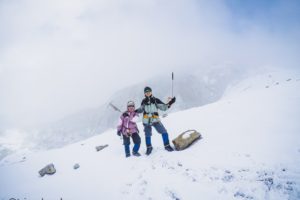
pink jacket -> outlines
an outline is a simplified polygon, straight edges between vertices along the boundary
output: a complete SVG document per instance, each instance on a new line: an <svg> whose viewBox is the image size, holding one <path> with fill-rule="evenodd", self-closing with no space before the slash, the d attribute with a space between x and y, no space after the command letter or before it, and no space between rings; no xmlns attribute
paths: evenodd
<svg viewBox="0 0 300 200"><path fill-rule="evenodd" d="M125 114L126 112L129 116L124 117L124 114L122 114L119 120L117 129L122 132L123 135L126 135L128 133L127 130L129 131L129 134L138 133L139 133L139 131L136 123L138 120L138 114L135 112L130 112L126 111Z"/></svg>

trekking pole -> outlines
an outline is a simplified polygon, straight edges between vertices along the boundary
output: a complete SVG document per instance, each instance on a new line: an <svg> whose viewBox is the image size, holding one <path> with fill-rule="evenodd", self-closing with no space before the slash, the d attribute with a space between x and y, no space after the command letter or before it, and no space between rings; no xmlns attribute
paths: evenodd
<svg viewBox="0 0 300 200"><path fill-rule="evenodd" d="M112 104L112 102L110 102L109 105L110 106L116 111L120 112L121 114L122 112L119 108Z"/></svg>
<svg viewBox="0 0 300 200"><path fill-rule="evenodd" d="M113 104L112 103L111 101L109 104L109 106L110 106L116 111L122 113L122 111L117 107ZM121 133L120 138L121 141L123 138Z"/></svg>

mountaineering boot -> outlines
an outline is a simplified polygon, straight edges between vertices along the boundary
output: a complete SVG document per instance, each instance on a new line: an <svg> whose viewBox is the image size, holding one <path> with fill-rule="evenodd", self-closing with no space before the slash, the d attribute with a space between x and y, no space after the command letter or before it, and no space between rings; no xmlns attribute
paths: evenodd
<svg viewBox="0 0 300 200"><path fill-rule="evenodd" d="M126 153L126 158L131 156L130 153Z"/></svg>
<svg viewBox="0 0 300 200"><path fill-rule="evenodd" d="M132 155L138 157L142 155L138 152L134 152L133 150Z"/></svg>
<svg viewBox="0 0 300 200"><path fill-rule="evenodd" d="M152 151L153 147L152 146L148 146L147 148L146 155L150 155Z"/></svg>
<svg viewBox="0 0 300 200"><path fill-rule="evenodd" d="M170 152L174 151L174 149L168 144L166 145L165 146L165 150L169 151Z"/></svg>
<svg viewBox="0 0 300 200"><path fill-rule="evenodd" d="M175 150L170 146L169 141L168 133L162 133L162 137L165 149L166 150L170 152Z"/></svg>

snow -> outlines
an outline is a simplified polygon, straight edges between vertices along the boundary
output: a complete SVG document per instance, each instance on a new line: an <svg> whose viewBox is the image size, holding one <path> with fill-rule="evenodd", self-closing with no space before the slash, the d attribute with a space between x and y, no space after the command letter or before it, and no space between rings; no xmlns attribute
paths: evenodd
<svg viewBox="0 0 300 200"><path fill-rule="evenodd" d="M149 156L145 155L145 144L143 140L140 152L143 156L125 158L122 141L116 134L116 130L109 130L104 133L80 142L57 149L41 152L19 152L3 159L0 163L0 199L18 198L23 199L92 199L279 199L300 199L300 127L299 123L300 115L300 73L292 71L276 71L249 78L228 89L222 99L215 103L170 114L162 120L172 139L187 130L194 129L200 132L203 138L185 150L171 153L164 150L161 137L153 130L153 153ZM49 163L53 163L57 171L55 175L40 177L38 171ZM95 147L106 144L110 145L97 153ZM76 171L72 168L77 162L81 166ZM143 127L139 124L140 133L143 139Z"/></svg>
<svg viewBox="0 0 300 200"><path fill-rule="evenodd" d="M119 112L115 112L113 108L109 106L110 102L121 110L125 110L128 99L134 101L138 106L144 97L143 92L145 86L148 85L153 89L154 95L164 102L171 96L171 76L165 75L156 76L125 88L121 85L119 90L110 97L106 103L96 108L85 109L77 113L66 116L62 119L49 124L47 123L39 127L34 127L34 129L28 129L24 132L27 136L23 142L34 141L34 148L42 147L45 151L53 148L57 148L86 139L95 135L101 133L110 128L114 128L119 118ZM227 64L217 66L211 66L205 69L199 68L195 68L192 70L183 70L175 71L175 78L173 84L177 103L172 105L172 109L163 114L165 114L203 105L217 101L221 98L227 86L241 79L251 72L248 70L240 70L240 66ZM3 150L0 149L0 159L10 153L6 150L11 150L8 146ZM0 141L1 139L1 130L0 132ZM4 151L5 155L1 156ZM0 126L4 124L2 122Z"/></svg>
<svg viewBox="0 0 300 200"><path fill-rule="evenodd" d="M183 139L185 139L189 138L194 131L195 130L189 130L185 132L182 136Z"/></svg>

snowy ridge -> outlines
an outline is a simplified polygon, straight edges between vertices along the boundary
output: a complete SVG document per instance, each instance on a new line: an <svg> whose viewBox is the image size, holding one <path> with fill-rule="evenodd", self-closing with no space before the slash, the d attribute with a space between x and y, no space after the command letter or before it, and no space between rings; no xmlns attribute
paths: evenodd
<svg viewBox="0 0 300 200"><path fill-rule="evenodd" d="M97 108L93 108L68 116L63 119L56 122L43 129L39 130L39 135L36 142L45 149L50 148L56 148L82 140L103 132L108 129L116 126L119 115L119 113L114 111L108 104L112 102L116 106L122 110L125 110L125 106L128 100L134 100L138 106L141 102L143 98L143 90L145 86L151 86L155 96L166 102L167 98L171 96L171 77L163 75L128 87L117 92L103 105ZM246 72L242 72L239 68L239 66L225 64L221 66L214 66L207 69L198 69L188 72L175 72L174 90L174 94L176 94L177 102L169 112L173 112L203 105L214 102L221 98L227 86L239 80L245 76Z"/></svg>
<svg viewBox="0 0 300 200"><path fill-rule="evenodd" d="M300 199L300 128L299 124L300 112L300 72L274 72L250 78L227 90L223 98L217 102L204 106L170 114L167 118L162 119L172 139L187 129L196 129L202 134L203 138L187 149L183 151L168 153L163 148L161 138L154 130L153 135L153 154L146 157L144 139L140 150L143 155L139 158L135 157L125 158L121 139L116 136L115 130L110 130L86 140L62 148L36 153L20 153L4 158L0 163L0 199L18 198L23 199L92 199L220 199ZM39 177L38 172L43 166L53 162L58 172L51 176ZM94 146L108 144L109 146L101 151L97 152ZM72 169L75 163L80 163L80 168L76 170ZM142 124L138 127L143 130ZM143 131L141 135L143 140Z"/></svg>

